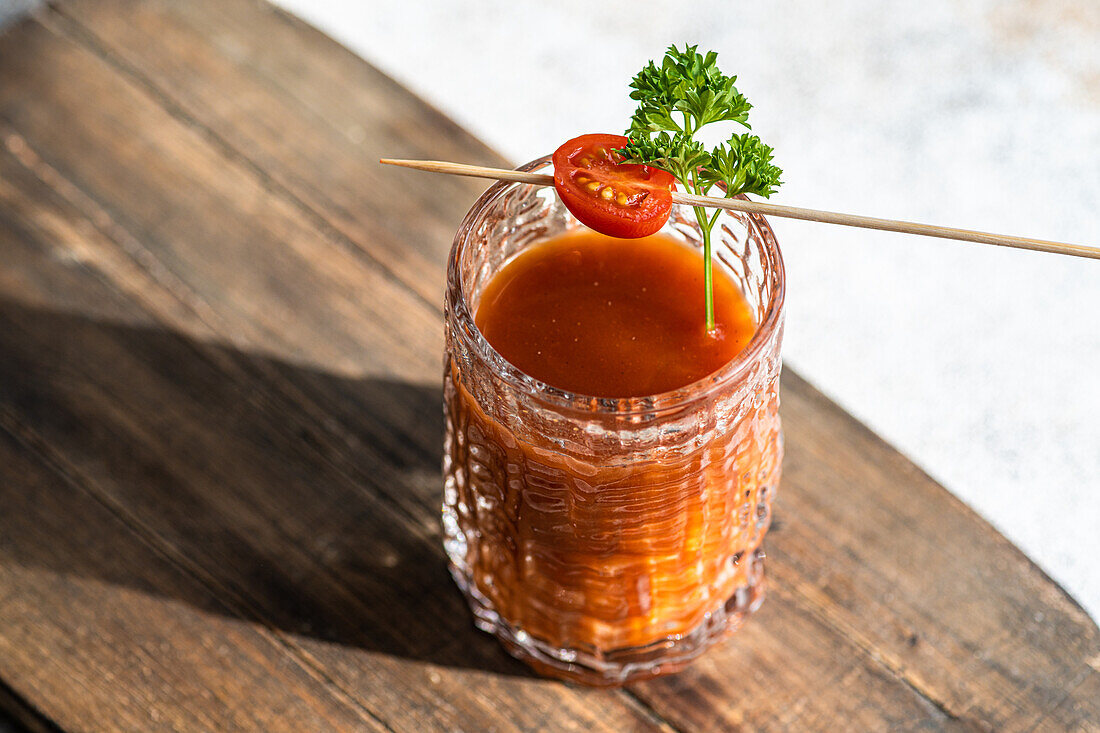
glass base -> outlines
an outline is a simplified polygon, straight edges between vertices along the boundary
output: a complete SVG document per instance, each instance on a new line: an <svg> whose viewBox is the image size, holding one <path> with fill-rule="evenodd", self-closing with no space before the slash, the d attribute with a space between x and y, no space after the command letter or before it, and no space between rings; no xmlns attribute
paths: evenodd
<svg viewBox="0 0 1100 733"><path fill-rule="evenodd" d="M702 623L688 633L666 638L645 646L625 648L602 652L596 650L563 648L551 645L510 624L491 607L487 598L476 588L468 574L452 562L449 566L452 576L469 603L478 628L496 636L511 655L525 662L539 674L595 687L611 687L673 673L682 669L721 639L737 630L748 616L760 607L766 595L763 572L754 574L756 581L740 588L720 607L708 614ZM763 561L761 552L756 562Z"/></svg>

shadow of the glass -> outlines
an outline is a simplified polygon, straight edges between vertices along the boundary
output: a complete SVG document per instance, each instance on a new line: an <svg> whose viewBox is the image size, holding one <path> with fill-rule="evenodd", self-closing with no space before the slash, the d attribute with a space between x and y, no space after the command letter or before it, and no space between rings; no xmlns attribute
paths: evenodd
<svg viewBox="0 0 1100 733"><path fill-rule="evenodd" d="M157 329L114 324L0 300L0 407L87 479L84 490L110 502L259 610L262 618L240 618L339 645L441 665L525 676L530 672L472 625L472 617L448 574L439 538L440 465L442 442L441 388L382 378L353 379ZM134 539L105 530L96 541L109 546L93 553L47 551L41 543L7 542L0 545L0 563L34 566L173 597L201 610L227 614L224 604L206 595L151 586L138 561L108 562L99 559L133 547ZM49 491L61 481L16 475L0 480L0 507L9 492Z"/></svg>

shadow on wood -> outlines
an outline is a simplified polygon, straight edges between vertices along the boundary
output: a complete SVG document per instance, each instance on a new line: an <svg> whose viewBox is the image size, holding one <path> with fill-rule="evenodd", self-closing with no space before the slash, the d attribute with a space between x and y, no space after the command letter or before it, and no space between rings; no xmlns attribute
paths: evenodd
<svg viewBox="0 0 1100 733"><path fill-rule="evenodd" d="M0 534L0 564L26 566L168 596L209 613L234 615L290 634L439 665L478 669L506 675L527 675L527 669L507 656L490 637L474 630L468 610L446 571L438 530L442 428L440 387L378 378L346 378L144 326L121 325L0 301L0 424L37 458L43 475L12 477L0 487L0 506L16 507L25 502L56 507L57 523L34 539ZM153 586L143 577L141 559L130 557L134 540L107 526L98 536L96 552L58 552L57 525L85 523L87 516L66 516L65 494L75 489L87 493L140 533L147 545L199 577L209 594ZM350 447L345 452L330 449L336 439Z"/></svg>

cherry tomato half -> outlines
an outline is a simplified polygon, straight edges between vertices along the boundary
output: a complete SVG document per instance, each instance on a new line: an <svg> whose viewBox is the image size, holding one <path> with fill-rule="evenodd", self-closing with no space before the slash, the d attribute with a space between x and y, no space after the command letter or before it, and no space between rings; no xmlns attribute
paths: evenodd
<svg viewBox="0 0 1100 733"><path fill-rule="evenodd" d="M620 238L636 238L653 234L661 228L668 219L671 207L671 187L675 179L670 173L645 165L619 163L611 149L625 147L630 142L625 136L606 134L587 134L575 138L560 146L553 155L555 187L559 196L572 214L585 225L601 233Z"/></svg>

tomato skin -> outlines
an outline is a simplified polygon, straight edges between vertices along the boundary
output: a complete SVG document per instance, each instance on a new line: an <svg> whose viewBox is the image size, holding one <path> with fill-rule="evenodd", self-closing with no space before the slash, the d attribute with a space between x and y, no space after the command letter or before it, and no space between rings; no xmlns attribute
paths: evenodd
<svg viewBox="0 0 1100 733"><path fill-rule="evenodd" d="M568 141L559 147L553 155L555 190L570 212L582 223L600 233L621 238L636 238L650 235L660 230L667 220L671 209L671 188L675 179L670 173L646 165L617 163L611 149L624 147L630 142L626 136L606 134L586 134Z"/></svg>

